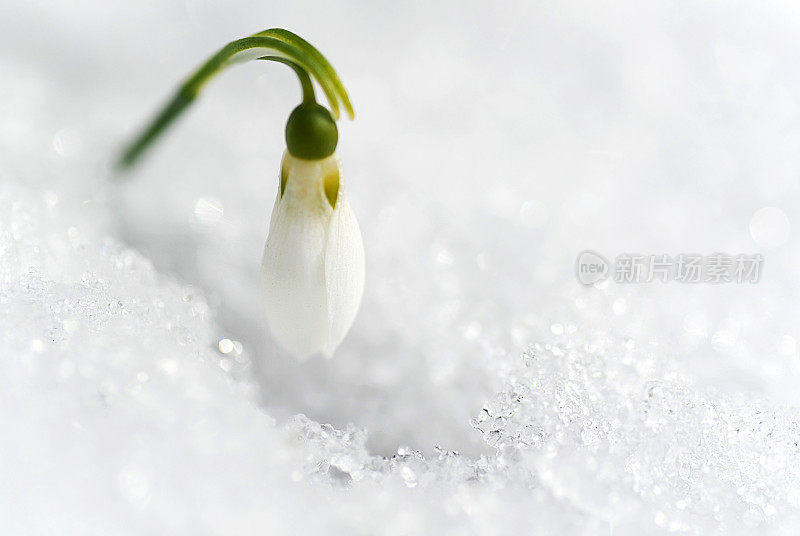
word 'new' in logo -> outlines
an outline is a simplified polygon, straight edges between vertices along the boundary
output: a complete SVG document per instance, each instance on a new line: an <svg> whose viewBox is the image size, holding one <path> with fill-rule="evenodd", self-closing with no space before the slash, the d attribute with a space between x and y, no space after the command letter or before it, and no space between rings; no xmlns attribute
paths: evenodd
<svg viewBox="0 0 800 536"><path fill-rule="evenodd" d="M586 286L591 285L606 278L609 274L609 262L600 254L590 250L585 250L578 255L576 263L576 273L578 281Z"/></svg>

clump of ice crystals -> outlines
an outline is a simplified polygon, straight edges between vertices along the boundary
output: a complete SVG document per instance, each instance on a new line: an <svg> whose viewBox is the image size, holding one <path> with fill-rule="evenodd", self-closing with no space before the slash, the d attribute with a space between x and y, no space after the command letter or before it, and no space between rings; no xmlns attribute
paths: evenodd
<svg viewBox="0 0 800 536"><path fill-rule="evenodd" d="M697 392L674 373L663 371L643 373L642 364L647 359L631 343L604 334L577 334L548 344L532 346L523 356L519 367L505 372L507 387L489 403L472 423L498 451L498 458L505 459L517 471L529 471L530 484L578 510L590 525L604 521L624 533L634 532L636 527L650 526L678 532L708 533L717 530L723 533L748 532L775 519L778 514L794 513L800 504L799 411L779 408L746 397Z"/></svg>
<svg viewBox="0 0 800 536"><path fill-rule="evenodd" d="M8 179L0 188L0 312L4 366L0 381L0 407L4 439L0 448L0 526L6 534L83 533L88 530L132 535L166 530L172 534L262 534L267 533L422 534L437 526L455 533L507 533L535 528L544 533L747 533L791 526L800 506L799 412L742 396L703 391L665 365L667 360L630 338L560 326L547 343L533 345L522 357L498 357L488 369L504 386L470 422L491 449L487 455L468 456L437 447L431 456L402 445L391 455L375 455L366 447L367 431L352 424L340 430L299 415L279 423L262 411L255 398L247 351L226 342L200 292L157 273L145 258L92 228L68 224L92 220L77 213L94 210L71 191L35 191Z"/></svg>

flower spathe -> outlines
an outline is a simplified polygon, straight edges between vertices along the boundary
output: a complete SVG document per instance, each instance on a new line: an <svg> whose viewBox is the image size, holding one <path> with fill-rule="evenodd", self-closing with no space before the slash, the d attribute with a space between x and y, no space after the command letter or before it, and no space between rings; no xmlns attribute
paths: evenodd
<svg viewBox="0 0 800 536"><path fill-rule="evenodd" d="M273 210L262 262L262 281L264 306L267 322L276 340L297 358L302 359L319 352L330 357L348 332L356 316L363 294L365 274L364 248L358 223L346 197L340 162L335 153L320 160L308 160L295 157L286 150L281 167L281 183Z"/></svg>

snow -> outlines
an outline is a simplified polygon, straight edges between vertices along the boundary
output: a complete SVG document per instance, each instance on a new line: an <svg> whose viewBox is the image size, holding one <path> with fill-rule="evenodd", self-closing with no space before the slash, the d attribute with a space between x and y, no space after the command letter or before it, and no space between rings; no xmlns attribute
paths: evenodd
<svg viewBox="0 0 800 536"><path fill-rule="evenodd" d="M798 62L800 14L794 6L768 2L757 9L716 3L506 4L290 3L91 3L80 1L52 3L33 1L0 7L0 534L43 534L793 534L800 526L800 443L798 247ZM244 65L218 79L135 174L120 178L109 171L114 152L189 69L229 39L272 26L289 27L318 45L338 69L357 107L355 123L340 122L340 148L351 202L361 224L367 258L366 296L355 325L332 360L293 361L271 339L263 321L258 287L260 259L277 182L284 120L300 95L292 73L275 65ZM588 248L612 260L619 254L763 254L764 271L758 284L578 284L574 258Z"/></svg>

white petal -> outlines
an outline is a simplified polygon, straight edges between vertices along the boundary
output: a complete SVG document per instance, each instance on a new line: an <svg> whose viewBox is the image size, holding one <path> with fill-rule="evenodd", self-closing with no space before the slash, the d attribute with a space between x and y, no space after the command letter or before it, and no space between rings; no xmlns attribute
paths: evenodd
<svg viewBox="0 0 800 536"><path fill-rule="evenodd" d="M279 343L298 358L304 358L321 351L327 346L329 330L324 260L331 210L320 189L318 196L314 190L315 175L320 175L319 166L310 165L293 166L283 196L278 199L274 207L262 263L263 296L267 321L272 332Z"/></svg>
<svg viewBox="0 0 800 536"><path fill-rule="evenodd" d="M358 311L364 288L364 250L359 227L345 194L338 158L334 155L325 159L314 161L295 158L286 153L282 167L287 178L283 195L279 195L274 207L262 265L265 312L271 331L280 344L301 359L319 351L330 357L350 328ZM335 211L324 194L324 178L333 175L340 179Z"/></svg>
<svg viewBox="0 0 800 536"><path fill-rule="evenodd" d="M327 346L324 350L325 355L330 357L346 335L353 323L359 308L363 293L365 276L365 259L362 238L357 221L343 190L343 183L340 182L340 191L338 200L330 222L327 246L325 254L325 273L327 292L328 317L330 328Z"/></svg>

